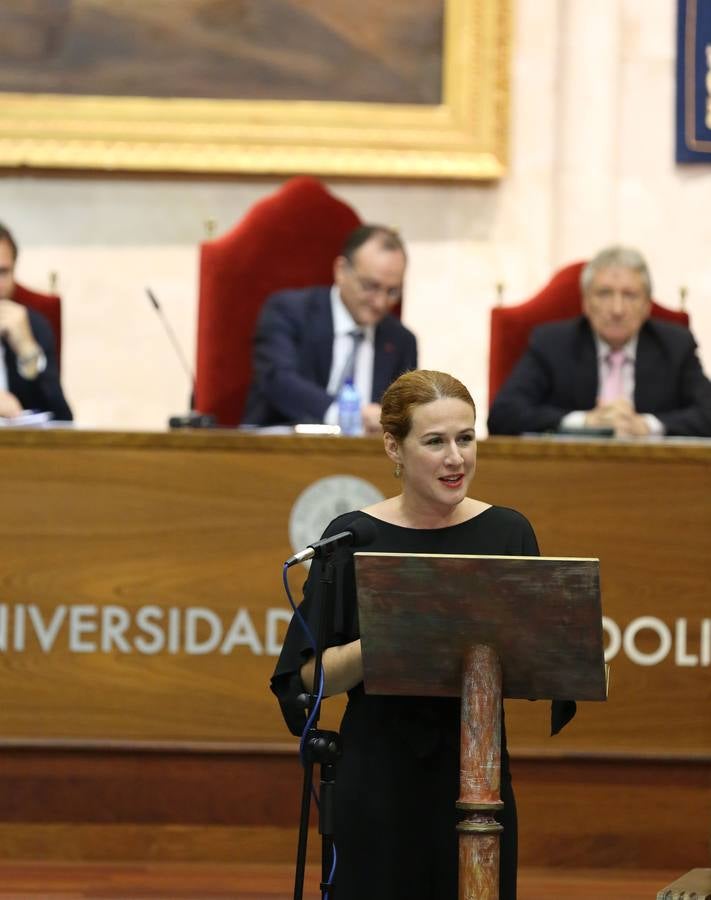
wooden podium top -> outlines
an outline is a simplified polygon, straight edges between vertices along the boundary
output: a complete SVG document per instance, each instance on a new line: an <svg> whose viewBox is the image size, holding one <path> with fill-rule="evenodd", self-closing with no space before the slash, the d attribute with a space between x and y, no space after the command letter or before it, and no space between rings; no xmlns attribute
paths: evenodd
<svg viewBox="0 0 711 900"><path fill-rule="evenodd" d="M504 698L563 700L606 700L603 653L598 560L534 557L376 553L359 551L355 556L365 689L367 693L421 696L460 696L463 660L466 652L481 643L494 649L502 667L502 691Z"/></svg>

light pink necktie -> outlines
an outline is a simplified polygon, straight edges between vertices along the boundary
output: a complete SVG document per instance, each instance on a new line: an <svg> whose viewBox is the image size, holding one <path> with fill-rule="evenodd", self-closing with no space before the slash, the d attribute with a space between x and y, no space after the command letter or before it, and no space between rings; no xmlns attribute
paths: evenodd
<svg viewBox="0 0 711 900"><path fill-rule="evenodd" d="M623 368L626 358L624 350L617 350L609 353L605 360L605 364L606 370L599 395L599 402L604 404L613 402L623 395L623 387L622 376Z"/></svg>

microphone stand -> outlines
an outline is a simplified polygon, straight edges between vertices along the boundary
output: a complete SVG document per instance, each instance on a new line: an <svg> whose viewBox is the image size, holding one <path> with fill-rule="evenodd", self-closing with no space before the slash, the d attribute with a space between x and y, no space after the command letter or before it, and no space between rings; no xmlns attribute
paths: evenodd
<svg viewBox="0 0 711 900"><path fill-rule="evenodd" d="M294 891L293 900L302 900L314 765L320 763L319 829L322 839L321 863L322 871L320 888L322 900L335 900L333 886L327 883L333 862L335 823L335 781L336 763L341 755L341 739L337 732L321 730L317 728L322 704L318 696L323 667L322 660L325 641L332 621L336 587L336 544L322 547L322 569L318 634L316 642L314 676L311 693L303 695L307 712L311 711L314 718L303 742L303 781Z"/></svg>
<svg viewBox="0 0 711 900"><path fill-rule="evenodd" d="M193 409L195 394L195 377L172 327L164 313L161 305L152 290L146 287L146 293L162 324L191 386L191 395L190 399L191 411L181 415L170 416L168 424L171 429L184 428L212 428L216 426L216 417L208 413L202 413Z"/></svg>

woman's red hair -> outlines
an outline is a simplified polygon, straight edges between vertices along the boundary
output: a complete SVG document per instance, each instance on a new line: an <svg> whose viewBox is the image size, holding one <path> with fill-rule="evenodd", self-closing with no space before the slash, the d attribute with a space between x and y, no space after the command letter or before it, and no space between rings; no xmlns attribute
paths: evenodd
<svg viewBox="0 0 711 900"><path fill-rule="evenodd" d="M390 433L400 443L411 430L413 408L441 399L459 399L470 405L476 414L475 404L467 388L453 376L439 371L419 369L405 373L392 383L382 398L380 423L385 433Z"/></svg>

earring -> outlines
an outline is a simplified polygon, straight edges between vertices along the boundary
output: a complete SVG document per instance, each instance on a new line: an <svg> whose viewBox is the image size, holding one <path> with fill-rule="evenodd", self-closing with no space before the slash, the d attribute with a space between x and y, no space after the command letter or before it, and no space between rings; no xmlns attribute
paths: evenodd
<svg viewBox="0 0 711 900"><path fill-rule="evenodd" d="M396 463L394 471L394 477L399 478L401 477L402 468L400 463Z"/></svg>

